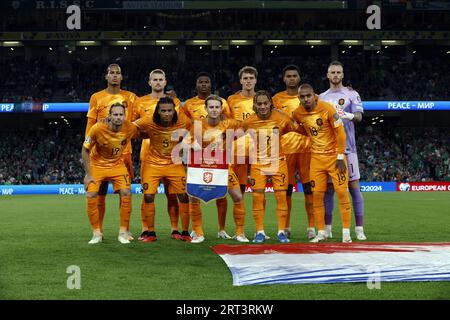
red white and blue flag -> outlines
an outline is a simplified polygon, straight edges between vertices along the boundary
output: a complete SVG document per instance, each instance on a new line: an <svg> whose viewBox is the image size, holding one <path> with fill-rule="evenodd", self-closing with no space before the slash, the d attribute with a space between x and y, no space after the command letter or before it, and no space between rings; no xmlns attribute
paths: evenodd
<svg viewBox="0 0 450 320"><path fill-rule="evenodd" d="M204 157L201 150L196 152L190 152L190 160L187 167L187 193L192 196L206 202L226 196L228 189L228 180L229 166L226 161L226 156L225 152L218 154L212 153L212 157Z"/></svg>
<svg viewBox="0 0 450 320"><path fill-rule="evenodd" d="M293 244L267 245L217 245L212 248L225 262L232 273L233 279L233 285L278 284L298 284L356 282L367 282L377 278L380 282L415 281L450 281L450 243L355 243L351 244L339 243L297 243Z"/></svg>

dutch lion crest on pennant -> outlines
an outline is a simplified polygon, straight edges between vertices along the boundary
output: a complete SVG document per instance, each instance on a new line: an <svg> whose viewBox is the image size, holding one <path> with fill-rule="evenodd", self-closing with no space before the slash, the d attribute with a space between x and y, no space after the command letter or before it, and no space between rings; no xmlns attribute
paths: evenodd
<svg viewBox="0 0 450 320"><path fill-rule="evenodd" d="M213 173L211 172L204 172L203 175L203 181L208 184L208 183L212 182L213 178Z"/></svg>

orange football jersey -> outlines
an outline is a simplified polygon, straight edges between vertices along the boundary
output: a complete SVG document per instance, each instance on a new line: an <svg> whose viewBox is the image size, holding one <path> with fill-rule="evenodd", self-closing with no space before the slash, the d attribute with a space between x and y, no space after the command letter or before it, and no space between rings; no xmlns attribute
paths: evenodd
<svg viewBox="0 0 450 320"><path fill-rule="evenodd" d="M339 117L334 106L318 99L316 107L312 111L308 112L302 105L294 112L293 117L298 123L302 125L308 135L311 139L311 153L326 154L344 153L345 145L345 140L343 146L338 146L336 129L344 125Z"/></svg>
<svg viewBox="0 0 450 320"><path fill-rule="evenodd" d="M90 151L91 165L92 165L104 168L109 168L117 165L123 163L123 159L122 155L124 152L131 139L137 132L137 127L130 122L125 120L120 130L117 132L112 131L107 124L100 122L95 124L89 131L84 141L83 146Z"/></svg>

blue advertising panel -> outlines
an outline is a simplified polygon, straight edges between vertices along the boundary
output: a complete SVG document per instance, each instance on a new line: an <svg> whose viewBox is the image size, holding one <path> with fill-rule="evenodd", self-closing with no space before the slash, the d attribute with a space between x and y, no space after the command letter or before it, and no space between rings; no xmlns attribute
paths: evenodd
<svg viewBox="0 0 450 320"><path fill-rule="evenodd" d="M0 103L0 113L23 112L23 113L34 112L39 112L52 113L56 112L61 113L80 112L84 113L88 111L89 107L89 103L85 102L81 103L57 103L35 102L24 102L20 103ZM366 111L431 111L450 110L450 101L362 101L363 107Z"/></svg>

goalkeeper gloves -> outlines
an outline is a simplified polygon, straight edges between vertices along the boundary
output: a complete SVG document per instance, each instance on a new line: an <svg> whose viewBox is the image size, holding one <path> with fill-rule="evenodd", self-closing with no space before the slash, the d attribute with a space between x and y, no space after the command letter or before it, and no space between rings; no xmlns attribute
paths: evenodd
<svg viewBox="0 0 450 320"><path fill-rule="evenodd" d="M347 120L352 121L353 117L354 119L354 114L349 112L344 112L344 114L340 117L343 119L349 119Z"/></svg>

